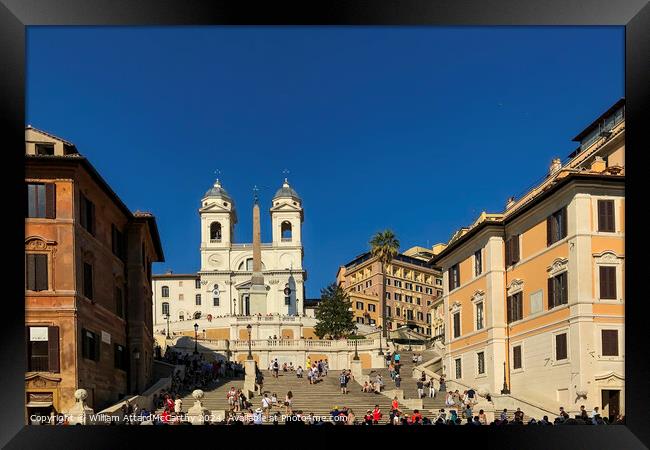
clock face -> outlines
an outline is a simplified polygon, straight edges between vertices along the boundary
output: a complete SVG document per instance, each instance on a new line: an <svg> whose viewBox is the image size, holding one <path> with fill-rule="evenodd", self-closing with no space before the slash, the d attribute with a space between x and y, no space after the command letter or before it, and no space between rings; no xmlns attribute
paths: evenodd
<svg viewBox="0 0 650 450"><path fill-rule="evenodd" d="M213 267L218 267L221 263L220 257L214 254L208 258L209 265Z"/></svg>

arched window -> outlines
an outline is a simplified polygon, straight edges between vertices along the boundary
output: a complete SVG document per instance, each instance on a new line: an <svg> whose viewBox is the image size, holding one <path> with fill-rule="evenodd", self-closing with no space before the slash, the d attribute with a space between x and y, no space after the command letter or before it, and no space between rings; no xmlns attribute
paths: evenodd
<svg viewBox="0 0 650 450"><path fill-rule="evenodd" d="M287 241L291 241L292 239L292 227L290 222L286 221L283 221L281 225L281 240L286 242Z"/></svg>
<svg viewBox="0 0 650 450"><path fill-rule="evenodd" d="M196 311L194 314L194 319L200 319L202 314L201 311Z"/></svg>
<svg viewBox="0 0 650 450"><path fill-rule="evenodd" d="M220 242L222 237L221 230L221 224L218 222L212 222L210 225L210 241L213 242Z"/></svg>
<svg viewBox="0 0 650 450"><path fill-rule="evenodd" d="M162 291L161 295L164 299L165 298L169 297L169 287L167 286L162 286Z"/></svg>
<svg viewBox="0 0 650 450"><path fill-rule="evenodd" d="M184 313L185 312L181 311L179 313L179 321L184 321L185 319Z"/></svg>
<svg viewBox="0 0 650 450"><path fill-rule="evenodd" d="M169 303L167 302L163 302L162 305L162 314L164 315L168 315L169 313Z"/></svg>

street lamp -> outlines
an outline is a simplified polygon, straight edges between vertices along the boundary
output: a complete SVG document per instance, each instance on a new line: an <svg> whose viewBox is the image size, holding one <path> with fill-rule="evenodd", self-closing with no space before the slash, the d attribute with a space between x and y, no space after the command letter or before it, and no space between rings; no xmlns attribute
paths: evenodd
<svg viewBox="0 0 650 450"><path fill-rule="evenodd" d="M355 338L354 340L355 348L355 354L353 360L358 361L360 359L358 354L357 345L358 339Z"/></svg>
<svg viewBox="0 0 650 450"><path fill-rule="evenodd" d="M507 384L506 379L506 364L505 360L503 364L504 368L504 380L503 387L501 391L501 394L510 394L510 391Z"/></svg>
<svg viewBox="0 0 650 450"><path fill-rule="evenodd" d="M138 390L138 362L140 357L140 353L138 349L134 348L133 352L133 356L135 361L135 391L137 394Z"/></svg>
<svg viewBox="0 0 650 450"><path fill-rule="evenodd" d="M380 342L380 346L379 355L382 356L384 355L383 351L382 338L382 326L380 325L379 324L378 328L380 332L379 334Z"/></svg>
<svg viewBox="0 0 650 450"><path fill-rule="evenodd" d="M194 353L196 356L199 352L198 351L198 341L197 343L198 335L198 331L199 325L195 323L194 325L195 335L195 346Z"/></svg>
<svg viewBox="0 0 650 450"><path fill-rule="evenodd" d="M166 339L170 339L169 325L170 315L168 312L165 316L167 323L167 332Z"/></svg>
<svg viewBox="0 0 650 450"><path fill-rule="evenodd" d="M252 327L250 323L246 326L248 333L248 346L249 352L248 350L248 355L247 359L249 360L253 360L253 357L251 349L251 331Z"/></svg>

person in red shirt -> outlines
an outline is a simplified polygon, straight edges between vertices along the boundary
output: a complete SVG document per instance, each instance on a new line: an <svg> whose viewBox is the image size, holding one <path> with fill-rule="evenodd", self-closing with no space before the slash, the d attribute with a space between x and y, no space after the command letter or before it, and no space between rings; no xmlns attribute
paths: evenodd
<svg viewBox="0 0 650 450"><path fill-rule="evenodd" d="M419 410L415 409L413 412L413 413L410 418L410 423L413 424L420 424L421 420L422 420L422 416Z"/></svg>
<svg viewBox="0 0 650 450"><path fill-rule="evenodd" d="M166 424L169 422L170 414L168 410L166 409L165 409L162 414L161 416L162 422Z"/></svg>
<svg viewBox="0 0 650 450"><path fill-rule="evenodd" d="M379 405L375 405L375 407L373 411L372 412L373 422L374 424L378 424L382 416L381 409L380 411Z"/></svg>
<svg viewBox="0 0 650 450"><path fill-rule="evenodd" d="M391 410L394 411L399 411L399 403L397 397L394 397L391 404Z"/></svg>

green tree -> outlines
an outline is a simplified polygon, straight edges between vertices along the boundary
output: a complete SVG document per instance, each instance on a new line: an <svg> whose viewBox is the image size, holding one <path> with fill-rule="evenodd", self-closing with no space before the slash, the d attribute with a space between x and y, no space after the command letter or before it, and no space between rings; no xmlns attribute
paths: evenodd
<svg viewBox="0 0 650 450"><path fill-rule="evenodd" d="M388 327L386 321L386 306L385 271L385 266L399 253L399 241L391 230L384 230L386 231L376 233L370 241L371 253L380 263L382 278L381 295L381 299L380 303L381 307L382 329L383 336L388 336Z"/></svg>
<svg viewBox="0 0 650 450"><path fill-rule="evenodd" d="M314 332L320 339L327 335L335 339L346 336L351 333L355 332L356 328L353 312L351 308L351 302L347 293L339 286L335 282L321 290L321 299L315 314L317 321Z"/></svg>

